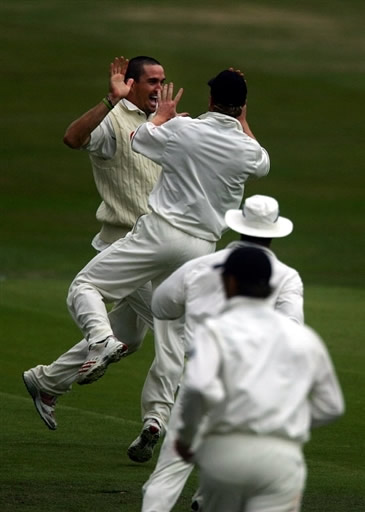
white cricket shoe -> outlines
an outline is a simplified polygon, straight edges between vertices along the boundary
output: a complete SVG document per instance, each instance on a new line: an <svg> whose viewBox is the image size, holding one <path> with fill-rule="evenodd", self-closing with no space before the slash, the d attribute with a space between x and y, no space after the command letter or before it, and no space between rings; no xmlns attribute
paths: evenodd
<svg viewBox="0 0 365 512"><path fill-rule="evenodd" d="M23 372L23 380L26 387L33 400L35 407L41 418L50 430L56 430L57 424L54 413L55 413L55 408L57 397L46 393L41 390L38 385L36 378L33 373L31 369L30 370Z"/></svg>
<svg viewBox="0 0 365 512"><path fill-rule="evenodd" d="M141 463L146 462L152 458L153 451L162 433L162 428L157 420L152 418L145 421L143 428L139 436L132 442L127 451L129 457L132 461Z"/></svg>
<svg viewBox="0 0 365 512"><path fill-rule="evenodd" d="M110 363L118 362L121 358L127 355L128 349L127 345L126 345L113 336L109 336L105 340L91 344L89 348L89 357L83 364L79 370L77 381L80 385L92 383L101 378L105 373L107 368Z"/></svg>

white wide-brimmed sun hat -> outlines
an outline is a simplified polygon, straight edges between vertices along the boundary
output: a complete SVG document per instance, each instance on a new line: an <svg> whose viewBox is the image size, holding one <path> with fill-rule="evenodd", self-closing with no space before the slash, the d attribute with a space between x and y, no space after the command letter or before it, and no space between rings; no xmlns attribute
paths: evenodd
<svg viewBox="0 0 365 512"><path fill-rule="evenodd" d="M279 205L276 199L268 196L260 195L255 195L246 199L241 210L228 210L225 215L225 221L229 228L230 228L238 233L256 237L267 238L277 238L284 237L290 234L293 229L293 225L292 221L279 215Z"/></svg>

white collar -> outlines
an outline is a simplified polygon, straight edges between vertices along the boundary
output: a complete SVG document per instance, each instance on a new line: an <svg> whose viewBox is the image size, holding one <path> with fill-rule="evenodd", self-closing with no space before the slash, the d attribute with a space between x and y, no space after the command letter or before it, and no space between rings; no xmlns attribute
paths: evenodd
<svg viewBox="0 0 365 512"><path fill-rule="evenodd" d="M243 131L243 129L241 123L235 118L219 112L212 111L208 111L198 116L198 119L204 119L212 117L222 122L230 124L236 124L237 128L241 131Z"/></svg>
<svg viewBox="0 0 365 512"><path fill-rule="evenodd" d="M130 101L125 98L121 99L123 100L120 100L128 111L132 111L141 113L149 120L153 118L155 114L155 112L147 116L146 113Z"/></svg>
<svg viewBox="0 0 365 512"><path fill-rule="evenodd" d="M273 309L269 301L269 297L265 298L258 298L238 295L227 299L225 307L224 306L223 311L245 307L243 308L265 309Z"/></svg>

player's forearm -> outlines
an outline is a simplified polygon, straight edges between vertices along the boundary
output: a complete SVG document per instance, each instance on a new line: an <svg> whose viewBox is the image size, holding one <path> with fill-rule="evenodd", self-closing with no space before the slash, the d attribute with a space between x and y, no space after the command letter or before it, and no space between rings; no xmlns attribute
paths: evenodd
<svg viewBox="0 0 365 512"><path fill-rule="evenodd" d="M275 309L283 314L295 322L301 325L304 323L303 291L303 287L297 287L299 288L286 291L285 289L282 290L278 299L275 305Z"/></svg>
<svg viewBox="0 0 365 512"><path fill-rule="evenodd" d="M184 389L182 400L182 407L180 419L180 425L178 431L178 438L185 446L191 446L192 443L197 433L203 417L204 411L204 399L198 392Z"/></svg>
<svg viewBox="0 0 365 512"><path fill-rule="evenodd" d="M240 119L240 122L244 132L250 137L254 139L256 139L256 138L250 128L248 123L246 119Z"/></svg>
<svg viewBox="0 0 365 512"><path fill-rule="evenodd" d="M152 297L151 308L153 315L160 320L174 320L185 314L185 302L181 287L177 286L176 281L174 285L174 274L168 278L160 285L157 288L154 292Z"/></svg>
<svg viewBox="0 0 365 512"><path fill-rule="evenodd" d="M339 383L331 362L327 356L323 356L320 365L322 375L312 391L310 399L311 419L311 427L314 428L326 424L335 420L339 417L344 414L345 408L345 404L342 390Z"/></svg>
<svg viewBox="0 0 365 512"><path fill-rule="evenodd" d="M112 107L108 107L102 100L100 103L81 116L81 117L71 123L65 133L63 140L65 144L73 149L78 149L84 146L89 142L91 133L103 120L110 111Z"/></svg>
<svg viewBox="0 0 365 512"><path fill-rule="evenodd" d="M242 111L240 115L237 119L240 123L244 132L250 137L254 139L256 139L256 138L250 128L247 119L247 104L243 106Z"/></svg>
<svg viewBox="0 0 365 512"><path fill-rule="evenodd" d="M332 422L336 420L344 414L345 409L345 405L342 396L337 396L336 398L332 397L330 403L329 401L325 404L321 404L320 408L317 404L311 404L311 429L316 428L327 424Z"/></svg>

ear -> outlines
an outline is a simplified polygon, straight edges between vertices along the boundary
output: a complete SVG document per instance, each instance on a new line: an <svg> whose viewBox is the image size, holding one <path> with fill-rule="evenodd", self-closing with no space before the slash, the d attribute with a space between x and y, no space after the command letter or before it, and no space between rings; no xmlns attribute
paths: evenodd
<svg viewBox="0 0 365 512"><path fill-rule="evenodd" d="M130 89L126 98L127 99L133 103L136 101L135 94L135 82L134 80L130 87Z"/></svg>
<svg viewBox="0 0 365 512"><path fill-rule="evenodd" d="M233 297L233 296L237 295L237 290L238 290L237 286L237 282L234 276L230 274L224 274L223 272L222 277L223 283L225 291L226 297L229 298Z"/></svg>

